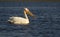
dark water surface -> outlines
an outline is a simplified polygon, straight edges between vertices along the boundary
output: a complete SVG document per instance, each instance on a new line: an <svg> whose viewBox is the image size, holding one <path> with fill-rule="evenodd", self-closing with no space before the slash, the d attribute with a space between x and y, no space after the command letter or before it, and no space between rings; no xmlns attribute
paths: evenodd
<svg viewBox="0 0 60 37"><path fill-rule="evenodd" d="M0 2L0 37L60 37L60 3L56 2L57 3L53 2L55 3L49 2L45 3L47 2ZM24 6L25 7L29 8L31 12L37 16L36 19L33 19L33 18L29 16L30 20L30 23L29 24L25 26L23 25L18 25L10 24L6 21L8 20L10 16L19 16L24 17L24 13L23 15Z"/></svg>

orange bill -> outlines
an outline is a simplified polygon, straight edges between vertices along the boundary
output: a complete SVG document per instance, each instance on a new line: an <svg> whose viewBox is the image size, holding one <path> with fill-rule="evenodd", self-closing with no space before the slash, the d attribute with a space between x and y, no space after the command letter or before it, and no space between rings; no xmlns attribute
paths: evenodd
<svg viewBox="0 0 60 37"><path fill-rule="evenodd" d="M34 14L29 11L28 14L34 18L36 18Z"/></svg>

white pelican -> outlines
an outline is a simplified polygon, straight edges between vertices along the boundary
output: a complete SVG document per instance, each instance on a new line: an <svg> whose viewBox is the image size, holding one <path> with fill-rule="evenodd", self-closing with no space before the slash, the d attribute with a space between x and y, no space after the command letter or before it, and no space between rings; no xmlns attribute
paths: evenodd
<svg viewBox="0 0 60 37"><path fill-rule="evenodd" d="M8 22L15 24L22 24L20 25L24 24L22 25L26 24L25 25L29 24L29 20L27 14L31 14L29 15L34 16L29 10L28 8L24 8L24 12L25 18L14 16L13 16L9 18Z"/></svg>

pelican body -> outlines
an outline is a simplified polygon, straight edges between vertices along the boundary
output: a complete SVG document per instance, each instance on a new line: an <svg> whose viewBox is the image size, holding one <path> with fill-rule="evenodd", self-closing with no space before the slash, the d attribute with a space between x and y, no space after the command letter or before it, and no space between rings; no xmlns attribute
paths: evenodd
<svg viewBox="0 0 60 37"><path fill-rule="evenodd" d="M8 22L15 24L26 24L24 25L29 24L29 20L27 14L30 14L32 17L33 15L29 10L28 8L24 8L24 12L25 18L21 17L13 16L9 18Z"/></svg>

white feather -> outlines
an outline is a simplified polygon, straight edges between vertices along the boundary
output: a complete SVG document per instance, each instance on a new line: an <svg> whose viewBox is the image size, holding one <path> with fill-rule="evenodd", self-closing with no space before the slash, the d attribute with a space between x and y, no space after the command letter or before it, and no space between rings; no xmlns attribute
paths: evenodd
<svg viewBox="0 0 60 37"><path fill-rule="evenodd" d="M29 24L29 20L27 16L26 12L27 11L29 10L26 8L24 8L26 11L24 11L25 18L20 17L16 17L14 16L10 17L8 21L15 24Z"/></svg>

